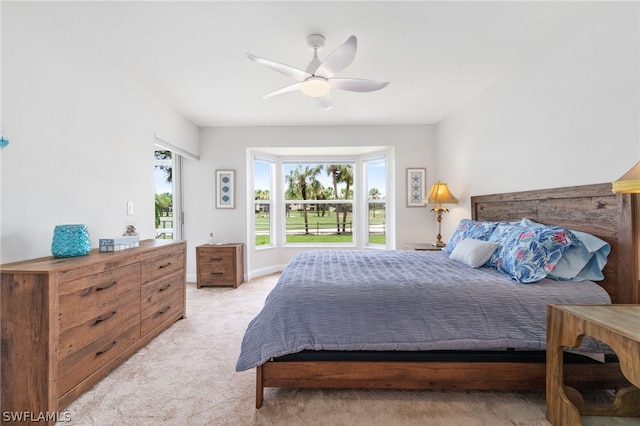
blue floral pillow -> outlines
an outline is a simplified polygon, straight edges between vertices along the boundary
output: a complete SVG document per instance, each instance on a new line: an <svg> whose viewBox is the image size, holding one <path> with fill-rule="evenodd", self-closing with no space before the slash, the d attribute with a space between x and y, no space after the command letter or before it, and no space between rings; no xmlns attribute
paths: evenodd
<svg viewBox="0 0 640 426"><path fill-rule="evenodd" d="M604 280L604 276L602 271L607 262L608 255L610 254L611 248L608 243L593 235L575 230L570 230L578 239L577 243L566 250L563 254L556 267L547 277L551 279L565 281L583 281L587 280L596 281ZM527 218L523 218L520 223L522 226L545 226Z"/></svg>
<svg viewBox="0 0 640 426"><path fill-rule="evenodd" d="M492 234L499 222L483 222L466 219L462 219L453 235L452 235L444 249L445 252L452 253L456 245L461 241L469 238L478 240L487 241Z"/></svg>
<svg viewBox="0 0 640 426"><path fill-rule="evenodd" d="M496 269L520 283L529 283L538 281L546 277L556 266L565 250L577 243L578 239L571 231L559 226L520 226L500 223L496 228L488 240L498 243L499 247L488 261L488 266Z"/></svg>

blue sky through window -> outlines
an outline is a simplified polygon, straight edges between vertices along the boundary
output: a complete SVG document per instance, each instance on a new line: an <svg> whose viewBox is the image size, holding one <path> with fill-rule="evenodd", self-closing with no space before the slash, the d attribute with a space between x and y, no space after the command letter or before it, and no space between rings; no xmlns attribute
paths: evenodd
<svg viewBox="0 0 640 426"><path fill-rule="evenodd" d="M382 197L384 197L385 187L385 172L386 174L385 160L382 159L369 162L368 174L369 184L367 190L374 188L378 189ZM261 161L254 162L255 189L269 189L269 164ZM316 178L326 187L333 187L332 178L323 170ZM284 167L284 175L288 174L297 167L297 164L288 163ZM304 166L311 166L318 163L300 163ZM344 188L344 183L339 188Z"/></svg>

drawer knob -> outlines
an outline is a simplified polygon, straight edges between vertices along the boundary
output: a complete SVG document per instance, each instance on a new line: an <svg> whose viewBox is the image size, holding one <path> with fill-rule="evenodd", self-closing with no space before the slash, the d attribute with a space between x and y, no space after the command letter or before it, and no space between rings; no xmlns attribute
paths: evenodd
<svg viewBox="0 0 640 426"><path fill-rule="evenodd" d="M221 272L212 272L209 274L214 275L222 275L225 273Z"/></svg>
<svg viewBox="0 0 640 426"><path fill-rule="evenodd" d="M96 291L100 291L108 289L117 285L119 283L116 281L114 281L109 284L100 287L96 287Z"/></svg>
<svg viewBox="0 0 640 426"><path fill-rule="evenodd" d="M117 341L113 341L109 346L104 349L100 350L101 351L96 352L96 356L99 356L107 352L117 345Z"/></svg>
<svg viewBox="0 0 640 426"><path fill-rule="evenodd" d="M162 269L170 266L171 264L171 262L169 262L167 263L159 266L159 269Z"/></svg>
<svg viewBox="0 0 640 426"><path fill-rule="evenodd" d="M113 311L113 312L103 315L97 316L94 322L94 325L96 325L107 320L111 318L117 314L117 311Z"/></svg>
<svg viewBox="0 0 640 426"><path fill-rule="evenodd" d="M159 289L158 291L161 292L166 290L170 288L171 286L171 284L168 284L160 288Z"/></svg>
<svg viewBox="0 0 640 426"><path fill-rule="evenodd" d="M224 259L221 257L217 257L213 258L210 258L210 261L221 261Z"/></svg>

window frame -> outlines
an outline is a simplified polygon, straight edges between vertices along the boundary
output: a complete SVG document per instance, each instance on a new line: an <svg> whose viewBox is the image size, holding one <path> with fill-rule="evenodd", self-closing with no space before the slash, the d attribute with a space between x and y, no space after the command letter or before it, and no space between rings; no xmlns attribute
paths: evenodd
<svg viewBox="0 0 640 426"><path fill-rule="evenodd" d="M251 202L255 202L254 198L255 190L254 160L275 162L273 173L271 200L271 221L272 231L269 245L255 246L255 212L253 206L250 211L247 240L256 251L268 249L343 248L395 249L394 196L389 191L393 186L393 170L394 152L392 146L378 146L376 147L360 147L320 148L307 147L303 148L279 148L257 147L247 149L247 169L251 171L248 186ZM311 164L326 164L349 163L354 165L354 197L348 201L352 202L353 216L359 220L353 231L353 240L349 243L286 243L285 201L284 196L285 190L284 163ZM365 161L385 159L385 188L381 188L385 195L386 214L385 225L386 243L382 244L368 243L368 193L365 170ZM346 153L338 155L322 154L337 151Z"/></svg>
<svg viewBox="0 0 640 426"><path fill-rule="evenodd" d="M248 239L256 250L263 250L273 248L277 246L276 241L276 225L273 214L275 211L276 205L274 195L276 193L275 186L275 171L277 163L277 158L260 154L256 154L252 156L251 167L251 189L250 193L251 199L251 211L249 225L252 237ZM261 245L256 245L256 237L255 232L256 228L255 213L255 193L256 189L255 162L257 161L269 164L269 182L270 186L269 209L269 244Z"/></svg>
<svg viewBox="0 0 640 426"><path fill-rule="evenodd" d="M385 155L373 155L373 156L362 158L363 165L364 181L365 187L363 193L364 203L366 212L365 215L366 221L365 246L380 248L386 247L387 243L387 232L386 234L387 218L386 211L388 200L387 202L388 175L387 170L389 158ZM368 168L368 164L379 161L384 159L385 165L385 187L379 189L383 191L383 201L376 204L385 204L385 244L375 243L370 241L370 230L371 226L369 214L369 206L372 200L369 197L369 187L370 182Z"/></svg>

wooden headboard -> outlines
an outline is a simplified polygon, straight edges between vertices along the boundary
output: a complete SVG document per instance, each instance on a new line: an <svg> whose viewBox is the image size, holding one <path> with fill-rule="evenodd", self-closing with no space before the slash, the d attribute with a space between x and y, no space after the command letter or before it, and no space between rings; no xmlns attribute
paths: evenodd
<svg viewBox="0 0 640 426"><path fill-rule="evenodd" d="M635 205L631 194L614 194L610 183L600 184L477 196L471 196L472 219L482 221L515 221L525 217L540 223L564 226L566 228L590 233L608 242L611 246L611 252L603 272L606 278L598 283L610 294L613 303L640 304L640 285L638 281L637 260L637 242L634 238Z"/></svg>

